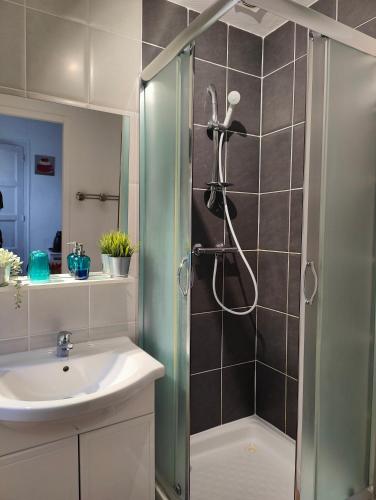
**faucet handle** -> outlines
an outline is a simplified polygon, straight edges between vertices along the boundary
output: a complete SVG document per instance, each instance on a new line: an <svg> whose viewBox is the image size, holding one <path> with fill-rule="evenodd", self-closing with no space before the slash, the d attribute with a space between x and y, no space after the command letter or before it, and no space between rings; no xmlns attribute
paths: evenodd
<svg viewBox="0 0 376 500"><path fill-rule="evenodd" d="M58 333L57 338L57 343L60 345L66 344L70 344L72 333L68 331L62 331Z"/></svg>

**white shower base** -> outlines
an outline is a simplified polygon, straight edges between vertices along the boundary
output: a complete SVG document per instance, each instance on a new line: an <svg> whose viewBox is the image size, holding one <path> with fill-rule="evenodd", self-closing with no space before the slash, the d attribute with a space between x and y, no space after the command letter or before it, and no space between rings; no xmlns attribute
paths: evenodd
<svg viewBox="0 0 376 500"><path fill-rule="evenodd" d="M295 442L257 417L252 416L191 436L191 500L294 500L295 451Z"/></svg>

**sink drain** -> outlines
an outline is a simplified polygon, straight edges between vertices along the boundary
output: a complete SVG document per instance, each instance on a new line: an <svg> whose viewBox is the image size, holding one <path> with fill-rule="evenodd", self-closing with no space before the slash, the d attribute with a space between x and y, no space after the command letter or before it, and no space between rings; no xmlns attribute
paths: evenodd
<svg viewBox="0 0 376 500"><path fill-rule="evenodd" d="M70 369L69 366L64 366L63 369L64 372L70 371L68 370Z"/></svg>

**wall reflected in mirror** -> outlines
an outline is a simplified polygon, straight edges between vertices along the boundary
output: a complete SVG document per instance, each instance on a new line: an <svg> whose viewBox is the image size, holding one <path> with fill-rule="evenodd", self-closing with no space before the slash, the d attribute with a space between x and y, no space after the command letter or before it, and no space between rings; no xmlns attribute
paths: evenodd
<svg viewBox="0 0 376 500"><path fill-rule="evenodd" d="M51 273L67 273L66 256L71 250L68 242L76 241L83 244L86 252L92 259L91 271L102 271L98 241L102 233L115 229L127 230L129 131L129 119L120 115L59 104L10 96L0 95L0 247L5 248L19 255L23 262L23 274L27 274L29 254L34 250L41 250L49 254ZM123 217L119 220L119 206Z"/></svg>

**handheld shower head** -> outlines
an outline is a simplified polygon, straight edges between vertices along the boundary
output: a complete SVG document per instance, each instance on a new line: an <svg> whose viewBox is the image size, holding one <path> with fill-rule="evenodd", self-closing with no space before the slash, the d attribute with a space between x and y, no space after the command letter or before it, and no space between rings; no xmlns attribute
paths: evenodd
<svg viewBox="0 0 376 500"><path fill-rule="evenodd" d="M229 104L233 106L236 105L240 102L241 96L239 92L237 91L231 91L228 95L228 100Z"/></svg>
<svg viewBox="0 0 376 500"><path fill-rule="evenodd" d="M235 107L240 101L241 97L240 93L237 91L231 91L228 95L229 108L228 108L224 123L223 124L223 128L227 129L229 126L231 122L232 115Z"/></svg>

